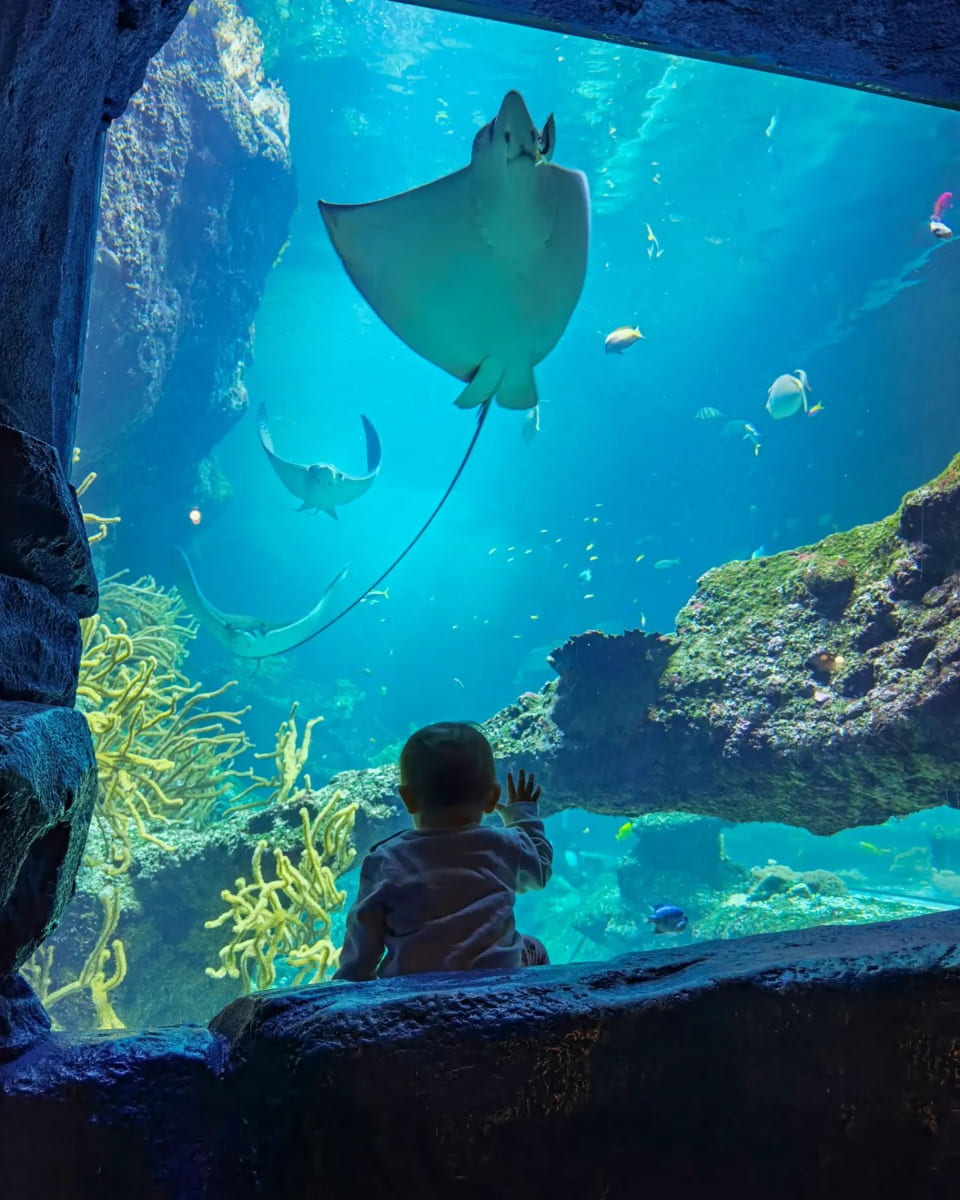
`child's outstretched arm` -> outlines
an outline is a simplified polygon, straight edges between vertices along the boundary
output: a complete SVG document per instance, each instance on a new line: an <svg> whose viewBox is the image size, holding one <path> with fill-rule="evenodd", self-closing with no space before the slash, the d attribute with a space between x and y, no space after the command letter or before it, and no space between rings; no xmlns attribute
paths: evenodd
<svg viewBox="0 0 960 1200"><path fill-rule="evenodd" d="M524 770L519 770L516 783L511 772L507 777L508 804L499 808L504 824L517 832L521 854L518 873L518 891L542 889L549 880L552 869L553 848L546 835L543 823L539 816L538 803L541 792L540 786L536 786L533 774L526 776Z"/></svg>
<svg viewBox="0 0 960 1200"><path fill-rule="evenodd" d="M347 916L344 944L341 951L339 967L332 978L341 980L364 981L377 978L377 969L385 951L385 910L380 892L380 865L376 856L371 854L364 859L361 869L357 898Z"/></svg>

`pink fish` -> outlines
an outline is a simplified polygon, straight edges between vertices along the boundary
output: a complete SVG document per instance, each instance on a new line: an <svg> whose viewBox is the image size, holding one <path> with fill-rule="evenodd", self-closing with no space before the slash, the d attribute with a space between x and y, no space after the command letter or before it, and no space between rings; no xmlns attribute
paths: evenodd
<svg viewBox="0 0 960 1200"><path fill-rule="evenodd" d="M953 206L953 193L949 192L943 192L935 201L932 211L932 217L937 220L941 219L944 212Z"/></svg>

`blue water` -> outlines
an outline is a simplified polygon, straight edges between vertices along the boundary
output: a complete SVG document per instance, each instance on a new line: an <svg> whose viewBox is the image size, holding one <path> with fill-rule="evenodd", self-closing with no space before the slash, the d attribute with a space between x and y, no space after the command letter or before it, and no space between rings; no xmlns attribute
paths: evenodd
<svg viewBox="0 0 960 1200"><path fill-rule="evenodd" d="M170 543L185 544L211 601L221 609L289 622L308 610L342 566L350 569L336 599L345 605L364 592L425 520L454 472L474 431L476 415L453 407L462 385L413 353L379 321L353 286L328 240L315 201L364 202L400 192L466 165L475 132L495 115L505 91L518 88L537 122L556 114L556 163L586 172L592 204L591 248L584 294L557 349L537 368L542 430L531 443L522 437L525 414L493 408L463 477L433 527L387 581L390 596L358 606L329 632L282 658L256 665L235 660L202 629L187 665L209 688L236 677L238 703L252 704L244 727L263 750L297 698L303 716L321 715L308 768L316 785L338 770L395 760L398 744L418 725L441 719L482 719L553 676L545 655L583 629L668 631L703 571L732 559L787 549L890 513L905 492L937 474L960 447L956 380L960 245L933 240L926 224L936 195L960 188L960 114L857 92L372 0L354 0L308 37L300 23L274 51L269 68L290 97L292 151L300 203L257 316L253 362L245 374L251 407L216 450L217 462L234 493L221 514L193 529L186 495L180 524L154 549L162 582ZM726 849L747 867L778 857L799 869L852 867L861 883L920 877L889 869L895 854L923 845L934 822L959 822L949 813L827 841L797 830L734 829ZM525 928L576 952L559 912L583 902L577 888L614 888L620 821L572 811L551 819L560 884L520 905ZM363 412L383 440L383 468L370 493L331 518L302 513L274 475L260 447L254 413L266 404L278 453L364 471ZM763 409L770 382L797 367L807 371L820 413L774 422ZM620 325L638 325L645 337L621 356L604 354L604 335ZM568 864L594 852L605 859L606 883L584 882ZM723 430L728 419L753 424L762 449ZM720 409L724 420L697 420L704 407ZM108 566L123 568L122 536Z"/></svg>
<svg viewBox="0 0 960 1200"><path fill-rule="evenodd" d="M932 240L925 225L935 195L955 185L960 119L957 114L801 81L426 11L364 0L337 10L342 56L282 57L271 68L290 96L292 149L300 197L288 248L271 276L256 324L255 362L246 375L252 409L220 447L219 460L236 493L223 520L193 537L190 551L215 603L284 620L301 614L344 564L351 566L344 602L361 593L416 529L446 485L472 432L474 416L452 406L461 385L411 352L381 324L352 286L329 242L314 201L360 202L401 191L464 165L477 127L492 118L506 89L519 88L536 120L557 115L557 163L586 171L592 198L592 243L585 293L559 346L538 370L543 429L532 445L521 439L522 415L495 409L460 485L430 533L389 580L390 600L357 609L332 631L295 653L272 712L259 708L265 734L292 693L326 707L337 679L356 687L349 762L341 746L324 747L336 766L356 766L361 745L373 755L418 724L445 716L483 717L551 676L542 654L584 627L668 629L704 569L759 548L774 552L891 512L903 492L938 472L960 443L960 414L951 377L956 359L957 247ZM302 514L270 471L257 440L253 409L267 403L279 452L362 470L361 411L373 419L384 444L384 468L371 493L333 520ZM807 371L823 413L774 423L763 408L771 379L800 365ZM694 414L705 405L755 424L762 452ZM603 355L603 335L620 324L639 324L646 338L620 357ZM223 668L221 652L202 635L194 661ZM647 222L664 253L648 257ZM653 562L674 557L680 566L657 571Z"/></svg>

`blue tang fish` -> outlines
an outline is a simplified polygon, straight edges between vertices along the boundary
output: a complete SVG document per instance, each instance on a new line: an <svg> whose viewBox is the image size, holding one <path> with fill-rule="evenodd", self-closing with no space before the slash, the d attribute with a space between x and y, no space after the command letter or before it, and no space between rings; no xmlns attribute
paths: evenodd
<svg viewBox="0 0 960 1200"><path fill-rule="evenodd" d="M654 934L673 933L681 933L688 927L689 921L683 910L674 905L661 905L654 909L652 913L647 919L654 927Z"/></svg>

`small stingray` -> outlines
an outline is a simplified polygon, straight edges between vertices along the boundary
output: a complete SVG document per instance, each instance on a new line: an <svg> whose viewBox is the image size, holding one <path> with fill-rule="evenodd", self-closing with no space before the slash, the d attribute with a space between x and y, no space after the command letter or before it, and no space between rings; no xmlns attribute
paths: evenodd
<svg viewBox="0 0 960 1200"><path fill-rule="evenodd" d="M563 334L580 296L584 280L589 238L589 198L585 175L551 163L556 133L552 115L538 132L519 92L509 91L496 118L476 133L469 166L418 188L373 203L353 205L318 204L329 234L352 280L380 318L414 351L467 384L455 403L473 408L496 396L499 405L514 409L532 409L539 403L532 369L548 355Z"/></svg>
<svg viewBox="0 0 960 1200"><path fill-rule="evenodd" d="M321 511L338 520L337 508L358 499L371 487L379 472L381 461L381 447L379 438L371 422L361 414L366 441L367 463L367 474L362 476L347 475L334 466L324 463L302 465L282 459L276 454L267 422L267 413L264 405L260 405L258 412L258 425L261 443L276 474L287 490L302 501L299 511Z"/></svg>
<svg viewBox="0 0 960 1200"><path fill-rule="evenodd" d="M345 567L331 582L314 608L304 616L291 624L281 625L244 615L226 613L214 607L201 591L188 558L178 546L176 550L181 569L178 573L177 585L186 603L198 620L217 640L239 658L260 659L284 653L310 640L324 628L324 613L334 590L348 572Z"/></svg>

